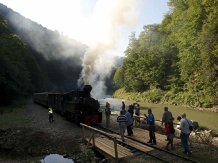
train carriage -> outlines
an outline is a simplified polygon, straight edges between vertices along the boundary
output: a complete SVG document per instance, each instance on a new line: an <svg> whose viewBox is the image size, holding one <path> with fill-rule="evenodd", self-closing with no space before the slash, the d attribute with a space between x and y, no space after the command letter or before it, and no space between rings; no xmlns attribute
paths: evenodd
<svg viewBox="0 0 218 163"><path fill-rule="evenodd" d="M51 105L54 111L58 111L61 112L62 108L61 102L61 98L62 94L60 93L49 93L48 96L48 106L50 106Z"/></svg>
<svg viewBox="0 0 218 163"><path fill-rule="evenodd" d="M102 119L102 112L98 109L100 109L100 105L98 101L91 97L90 93L92 89L93 88L89 85L85 85L83 89L84 90L75 90L65 93L39 93L35 93L33 97L34 101L35 102L44 106L49 107L49 105L51 105L54 111L58 111L59 112L64 116L65 116L69 119L73 120L76 123L84 123L88 125L92 125L96 124L101 123Z"/></svg>
<svg viewBox="0 0 218 163"><path fill-rule="evenodd" d="M48 103L48 94L50 93L46 92L42 92L44 93L36 93L33 95L33 99L35 103L45 106L46 106L50 105Z"/></svg>

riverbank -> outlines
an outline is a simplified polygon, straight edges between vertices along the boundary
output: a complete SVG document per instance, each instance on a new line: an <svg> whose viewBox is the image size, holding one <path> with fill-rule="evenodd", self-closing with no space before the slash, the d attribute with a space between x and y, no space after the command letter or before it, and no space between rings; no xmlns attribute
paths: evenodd
<svg viewBox="0 0 218 163"><path fill-rule="evenodd" d="M218 133L218 123L213 123L217 121L218 117L218 113L213 112L206 109L199 109L191 107L177 105L173 105L157 103L151 103L140 101L138 101L136 102L140 104L140 107L141 115L147 114L147 110L151 108L156 120L160 120L162 119L162 115L164 111L164 107L167 106L172 113L175 119L175 123L178 121L176 120L177 116L180 116L184 112L186 113L188 118L192 120L197 121L200 127L206 130L212 130L217 133ZM124 101L126 105L126 109L128 110L128 106L131 104L135 103L136 101L124 99L110 98L106 98L102 100L101 101L101 105L104 106L105 102L109 102L114 111L118 111L120 110L122 101Z"/></svg>

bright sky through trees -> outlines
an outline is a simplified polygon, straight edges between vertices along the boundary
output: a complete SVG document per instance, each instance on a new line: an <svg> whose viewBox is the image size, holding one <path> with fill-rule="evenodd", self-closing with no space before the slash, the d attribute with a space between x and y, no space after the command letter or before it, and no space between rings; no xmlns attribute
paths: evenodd
<svg viewBox="0 0 218 163"><path fill-rule="evenodd" d="M105 10L109 10L113 9L113 5L117 5L121 0L66 0L36 0L0 0L0 2L10 8L19 13L25 17L30 19L36 22L49 29L53 30L57 30L64 35L66 35L83 43L90 45L98 41L105 39L105 35L109 34L110 26L108 23L114 22L110 20L110 14L117 14L112 11L106 12ZM128 44L128 37L132 32L136 32L137 36L141 32L144 25L156 23L161 23L165 13L169 12L169 8L167 5L168 0L139 0L140 4L136 4L138 9L137 11L134 11L133 15L127 15L127 17L133 16L136 18L134 22L130 22L128 26L123 27L119 27L119 31L117 32L120 36L116 39L116 50L115 55L123 56L123 52L126 48Z"/></svg>

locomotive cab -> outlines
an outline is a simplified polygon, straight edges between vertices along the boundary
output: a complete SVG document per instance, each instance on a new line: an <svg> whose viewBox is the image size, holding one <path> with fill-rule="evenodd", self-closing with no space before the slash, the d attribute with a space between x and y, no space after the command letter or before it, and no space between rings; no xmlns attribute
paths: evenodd
<svg viewBox="0 0 218 163"><path fill-rule="evenodd" d="M91 85L85 85L83 89L83 90L72 91L67 93L64 96L63 94L64 100L64 110L68 118L74 121L79 124L80 123L84 123L88 125L91 125L100 123L102 120L102 112L99 111L100 106L98 101L91 97L90 93L92 89Z"/></svg>

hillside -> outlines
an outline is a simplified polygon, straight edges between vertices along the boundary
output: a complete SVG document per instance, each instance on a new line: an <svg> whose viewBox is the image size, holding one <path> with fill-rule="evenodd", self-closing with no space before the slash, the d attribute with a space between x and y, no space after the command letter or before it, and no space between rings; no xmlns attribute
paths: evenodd
<svg viewBox="0 0 218 163"><path fill-rule="evenodd" d="M2 43L0 44L1 48L1 54L0 52L1 60L1 70L2 70L0 75L1 79L0 86L2 94L1 97L5 99L0 103L4 105L9 104L11 101L16 100L25 95L32 94L33 92L50 91L55 91L64 92L76 88L77 80L82 69L81 64L81 60L87 47L88 46L62 35L57 31L52 31L26 18L2 4L0 4L0 8L1 22L0 20L1 29ZM25 72L25 76L21 77L21 72Z"/></svg>

